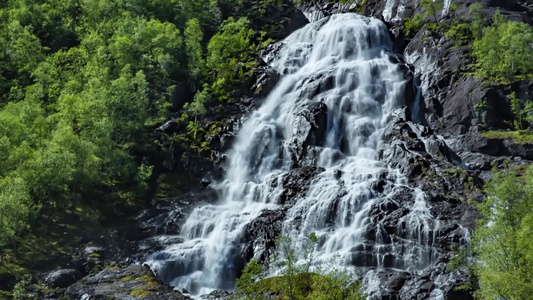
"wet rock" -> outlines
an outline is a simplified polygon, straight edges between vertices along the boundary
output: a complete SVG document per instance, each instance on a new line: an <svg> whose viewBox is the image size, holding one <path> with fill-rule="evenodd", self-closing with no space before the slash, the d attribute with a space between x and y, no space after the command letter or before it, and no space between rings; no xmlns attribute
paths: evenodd
<svg viewBox="0 0 533 300"><path fill-rule="evenodd" d="M262 212L260 216L247 225L247 227L245 231L246 235L242 237L242 252L245 257L245 261L247 261L252 257L259 257L261 261L266 260L273 252L276 246L277 237L281 231L282 225L286 211L283 209L279 209L275 210L266 210Z"/></svg>
<svg viewBox="0 0 533 300"><path fill-rule="evenodd" d="M225 300L230 298L231 294L230 292L226 291L219 290L215 290L210 293L206 295L203 295L199 298L203 299L210 300Z"/></svg>
<svg viewBox="0 0 533 300"><path fill-rule="evenodd" d="M160 235L158 236L150 237L146 239L142 240L137 243L138 250L144 253L149 254L153 253L153 252L161 250L167 246L183 243L184 241L183 237L179 236L174 236Z"/></svg>
<svg viewBox="0 0 533 300"><path fill-rule="evenodd" d="M264 66L265 67L260 67L255 70L257 79L255 83L251 88L258 97L264 97L270 93L277 83L280 77L279 73L270 67Z"/></svg>
<svg viewBox="0 0 533 300"><path fill-rule="evenodd" d="M393 276L388 280L387 284L388 288L393 290L396 291L400 291L404 284L409 278L410 277L408 273L403 273L401 274L397 274Z"/></svg>
<svg viewBox="0 0 533 300"><path fill-rule="evenodd" d="M322 102L313 103L307 107L307 108L301 115L310 123L311 127L311 134L307 137L306 141L306 145L317 145L319 146L323 144L326 132L327 126L327 108L326 104Z"/></svg>
<svg viewBox="0 0 533 300"><path fill-rule="evenodd" d="M83 274L79 270L73 269L62 269L53 271L46 275L44 282L47 286L54 288L65 288L73 284L82 278Z"/></svg>
<svg viewBox="0 0 533 300"><path fill-rule="evenodd" d="M188 215L188 213L192 208L192 201L198 197L202 197L202 199L206 200L210 199L210 195L201 191L197 192L193 191L175 198L162 199L153 207L142 211L136 218L136 222L131 226L127 226L124 231L128 239L133 241L138 240L142 240L157 235L167 235L178 234L183 223Z"/></svg>
<svg viewBox="0 0 533 300"><path fill-rule="evenodd" d="M316 103L310 103L299 113L295 116L295 122L293 126L294 130L294 139L290 143L289 147L293 153L295 165L300 165L307 153L310 146L319 146L323 144L325 138L327 126L327 106L321 102Z"/></svg>
<svg viewBox="0 0 533 300"><path fill-rule="evenodd" d="M280 197L280 203L286 205L290 206L294 204L295 197L304 193L310 185L312 178L325 170L326 169L318 167L312 166L306 166L299 168L293 169L288 173L284 176L283 181L284 192Z"/></svg>

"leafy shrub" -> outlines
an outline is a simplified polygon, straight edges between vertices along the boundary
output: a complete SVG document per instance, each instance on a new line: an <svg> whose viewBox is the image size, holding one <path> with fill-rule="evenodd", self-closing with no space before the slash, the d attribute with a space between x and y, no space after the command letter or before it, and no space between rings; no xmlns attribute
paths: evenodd
<svg viewBox="0 0 533 300"><path fill-rule="evenodd" d="M407 37L413 34L414 34L420 30L423 25L423 20L420 15L421 14L417 14L412 18L406 18L404 24Z"/></svg>
<svg viewBox="0 0 533 300"><path fill-rule="evenodd" d="M510 96L511 105L511 109L514 115L515 115L514 126L516 130L522 130L527 128L525 125L526 121L528 125L533 124L533 101L521 99L517 98L515 92L512 92Z"/></svg>
<svg viewBox="0 0 533 300"><path fill-rule="evenodd" d="M476 256L474 272L478 276L480 289L476 292L477 296L483 299L530 299L533 291L533 242L530 235L533 230L533 167L529 167L525 176L517 176L514 171L509 169L500 172L494 171L493 178L486 183L485 191L487 196L481 206L483 217L477 224L474 239L474 252Z"/></svg>
<svg viewBox="0 0 533 300"><path fill-rule="evenodd" d="M304 241L300 247L296 247L289 237L283 236L278 237L277 247L278 251L271 259L270 266L275 269L270 271L279 271L280 277L268 277L258 259L253 259L246 265L241 276L236 283L236 291L232 299L244 299L248 300L271 299L274 294L281 299L297 300L301 299L326 300L355 300L364 299L359 280L354 280L353 275L342 269L331 267L314 266L316 245L318 240L315 234L311 233L309 237Z"/></svg>
<svg viewBox="0 0 533 300"><path fill-rule="evenodd" d="M440 22L440 18L437 18L437 13L442 10L443 10L444 6L444 0L420 0L420 4L425 13L424 17L426 18L432 15L435 21L436 22Z"/></svg>

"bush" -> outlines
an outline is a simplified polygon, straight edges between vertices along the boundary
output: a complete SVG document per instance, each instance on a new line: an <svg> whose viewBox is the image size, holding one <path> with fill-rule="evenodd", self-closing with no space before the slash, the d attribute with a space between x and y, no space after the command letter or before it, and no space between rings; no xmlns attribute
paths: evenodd
<svg viewBox="0 0 533 300"><path fill-rule="evenodd" d="M533 167L529 167L525 176L517 176L513 170L507 170L500 172L495 171L492 179L487 182L485 189L487 196L480 208L484 218L477 223L474 239L474 252L476 256L474 271L479 280L480 289L476 292L478 297L485 299L530 299L533 292L533 245L531 234L533 230Z"/></svg>
<svg viewBox="0 0 533 300"><path fill-rule="evenodd" d="M407 37L413 34L414 34L420 30L423 25L423 21L420 15L421 14L417 14L412 18L406 18L404 24Z"/></svg>
<svg viewBox="0 0 533 300"><path fill-rule="evenodd" d="M429 16L433 16L435 21L436 22L440 22L440 19L442 19L442 15L441 18L437 18L437 13L442 10L443 10L444 6L444 1L442 0L420 0L420 4L425 13L425 19Z"/></svg>
<svg viewBox="0 0 533 300"><path fill-rule="evenodd" d="M515 115L514 126L516 130L523 130L529 127L533 122L533 115L532 117L533 109L533 101L521 99L517 98L515 92L512 92L510 96L511 104L511 109L514 115ZM525 125L526 122L528 126Z"/></svg>
<svg viewBox="0 0 533 300"><path fill-rule="evenodd" d="M241 276L236 283L236 291L232 299L244 299L248 300L271 299L273 295L277 295L281 299L297 300L302 299L325 300L353 300L364 299L359 281L353 278L351 274L344 270L330 267L314 266L316 245L319 239L312 233L297 249L289 237L279 236L277 244L278 251L272 258L270 264L272 271L278 271L282 276L268 278L258 260L252 259L245 267Z"/></svg>

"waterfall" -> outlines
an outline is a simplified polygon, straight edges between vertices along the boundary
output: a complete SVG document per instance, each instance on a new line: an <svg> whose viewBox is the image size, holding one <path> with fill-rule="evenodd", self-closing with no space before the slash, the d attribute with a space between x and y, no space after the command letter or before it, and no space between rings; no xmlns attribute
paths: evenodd
<svg viewBox="0 0 533 300"><path fill-rule="evenodd" d="M286 212L281 231L296 242L314 231L320 239L317 261L326 261L336 256L348 266L375 269L386 268L413 271L424 269L436 260L437 252L432 246L438 233L438 221L433 220L423 192L408 188L405 178L379 160L379 150L383 147L382 132L393 109L413 99L404 99L404 89L408 83L393 52L387 28L381 21L354 14L339 14L309 24L282 41L280 49L271 60L271 66L282 75L279 84L264 101L261 107L247 117L228 156L225 178L214 187L220 194L217 204L200 206L191 213L180 234L185 240L152 255L147 263L162 279L174 286L182 286L194 294L206 293L213 289L231 289L243 263L240 245L248 225L266 210L275 210L288 205L281 199L284 192L283 182L289 171L304 167L314 167L317 171L308 188ZM413 208L401 216L396 224L388 225L370 218L372 208L378 205L397 205L397 194L408 194ZM388 183L382 191L376 191L375 186L380 180ZM319 120L310 120L310 112L320 111ZM254 255L259 255L262 249L254 249Z"/></svg>

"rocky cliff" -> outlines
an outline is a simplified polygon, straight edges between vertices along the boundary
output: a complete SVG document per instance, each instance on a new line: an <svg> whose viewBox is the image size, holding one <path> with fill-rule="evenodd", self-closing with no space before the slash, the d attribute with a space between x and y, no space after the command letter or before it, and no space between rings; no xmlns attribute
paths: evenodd
<svg viewBox="0 0 533 300"><path fill-rule="evenodd" d="M456 47L444 37L444 32L436 32L425 26L408 35L405 29L405 20L423 12L418 1L402 0L377 1L369 0L339 3L328 1L299 1L299 9L312 21L338 13L355 12L380 19L387 25L397 54L389 59L400 65L409 83L404 91L407 102L390 116L383 134L384 141L380 151L380 159L389 166L400 171L408 180L409 188L397 190L390 196L390 180L385 173L373 186L373 194L388 195L390 200L378 203L369 210L370 228L365 237L369 242L354 250L353 264L358 267L360 275L376 286L370 296L377 299L422 299L440 297L447 299L471 299L471 291L455 289L471 280L470 275L466 270L448 270L447 265L457 249L466 246L476 220L480 215L474 205L483 199L481 190L484 180L489 178L492 165L502 169L508 160L512 166L528 165L532 156L533 145L516 143L511 139L484 138L481 133L489 129L506 130L514 118L510 108L509 94L514 91L523 99L532 98L533 82L521 81L506 85L493 85L473 77L468 47ZM240 265L254 255L266 258L275 245L275 238L281 231L289 210L299 203L311 184L324 170L313 166L306 158L310 152L319 150L324 141L328 108L314 104L301 110L296 137L290 146L293 163L291 170L282 179L283 192L280 197L282 206L275 210L266 210L246 227L246 235L241 238ZM264 50L261 57L265 65L256 72L257 80L251 93L236 103L227 126L210 138L213 145L210 156L215 158L215 166L223 166L228 145L251 111L260 105L262 100L275 85L280 75L268 66L285 44L276 42ZM421 237L414 237L409 229L410 216L417 204L417 191L423 191L432 217L429 227L435 229L428 233L432 240L428 255L437 262L425 271L398 271L397 268L408 270L410 266L399 266L399 257L386 254L377 261L373 251L388 249L400 241L421 241ZM482 13L490 18L498 9L511 20L531 23L533 3L513 1L482 1ZM445 1L444 9L436 14L440 22L448 23L467 14L470 5L477 1L456 1L452 11L450 1ZM305 93L313 97L333 87L333 79L326 76L309 80ZM222 172L209 172L213 167L205 167L200 173L207 182L216 181ZM330 207L331 216L339 213L335 207Z"/></svg>
<svg viewBox="0 0 533 300"><path fill-rule="evenodd" d="M492 165L502 169L508 160L512 166L528 165L532 157L533 145L517 143L511 139L484 138L481 133L489 129L508 130L514 117L511 113L509 95L514 91L524 100L533 96L533 82L525 80L506 85L493 85L473 77L469 50L465 47L456 47L444 37L444 32L433 32L425 26L408 36L404 26L405 19L422 12L419 1L401 0L377 1L369 0L339 3L328 1L305 1L298 6L311 21L337 13L355 12L380 19L387 24L398 55L395 59L402 64L406 77L411 78L413 89L405 89L406 97L412 101L397 110L388 123L380 156L390 166L399 170L409 179L409 185L426 193L431 214L441 226L433 233L440 263L425 273L378 270L380 293L372 296L384 299L423 299L435 296L434 290L438 287L445 299L471 299L470 291L457 291L456 287L468 282L471 276L464 270L446 271L447 262L454 256L454 250L465 245L464 237L474 230L475 220L480 217L474 205L483 199L481 190L484 180L489 178ZM321 170L307 166L305 161L298 159L313 149L313 141L320 140L323 133L324 108L310 106L305 112L300 132L301 136L293 146L296 163L293 170L283 179L285 191L282 197L285 208L273 211L266 211L255 221L249 224L248 235L243 241L248 257L254 254L252 249L271 249L274 245L274 238L281 230L281 221L285 218L287 210L306 192L309 184ZM409 232L398 230L413 207L413 189L393 196L393 200L372 208L370 218L376 227L384 226L384 231L400 239L409 239ZM510 19L530 23L533 15L533 3L514 1L482 1L482 13L490 17L498 10ZM450 1L445 1L445 8L437 14L440 22L449 23L467 13L469 6L477 1L455 1L456 8L450 10ZM373 267L372 256L364 257L368 250L363 248L354 265ZM263 59L267 64L282 45L276 43L264 51ZM260 80L276 81L279 77L269 67ZM382 192L388 181L384 178L374 186L377 193ZM327 86L327 80L317 80L316 93ZM367 232L372 239L381 232ZM395 264L392 256L390 266ZM245 111L249 108L247 99Z"/></svg>

